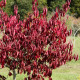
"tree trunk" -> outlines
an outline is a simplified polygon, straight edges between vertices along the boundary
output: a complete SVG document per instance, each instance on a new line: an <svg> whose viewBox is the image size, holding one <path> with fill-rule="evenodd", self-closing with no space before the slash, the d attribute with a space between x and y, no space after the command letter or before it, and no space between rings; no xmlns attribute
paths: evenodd
<svg viewBox="0 0 80 80"><path fill-rule="evenodd" d="M13 73L13 80L16 80L16 72L14 68Z"/></svg>

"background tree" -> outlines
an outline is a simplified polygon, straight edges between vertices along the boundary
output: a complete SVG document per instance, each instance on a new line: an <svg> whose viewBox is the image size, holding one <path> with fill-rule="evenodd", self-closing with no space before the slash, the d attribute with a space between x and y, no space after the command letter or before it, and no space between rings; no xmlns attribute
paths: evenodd
<svg viewBox="0 0 80 80"><path fill-rule="evenodd" d="M27 15L28 12L31 11L32 4L31 6L32 2L32 0L7 0L7 3L5 8L4 9L5 12L8 13L9 16L14 14L14 5L17 4L18 8L18 13L19 13L21 17L19 18L23 19L25 15Z"/></svg>
<svg viewBox="0 0 80 80"><path fill-rule="evenodd" d="M17 4L19 6L18 9L18 13L19 13L21 17L20 18L22 19L27 15L30 13L31 13L32 5L32 0L7 0L7 3L5 9L4 7L4 12L5 10L8 14L8 15L12 14L13 16L13 12L14 10L13 9L15 4ZM60 10L62 7L62 5L68 0L38 0L39 5L38 8L40 12L40 14L43 10L43 8L41 7L47 6L49 11L51 12L55 11L55 9L57 6ZM80 15L80 0L75 0L77 1L73 0L71 2L70 8L71 6L71 11L70 9L71 13L74 13L75 14L76 12L76 16L79 17ZM0 1L1 1L2 0L0 0Z"/></svg>
<svg viewBox="0 0 80 80"><path fill-rule="evenodd" d="M14 5L17 4L18 8L18 12L20 15L21 16L20 19L22 19L30 13L31 13L32 7L32 0L6 0L7 2L6 6L3 10L7 13L8 13L9 16L14 14ZM40 0L38 1L39 5L38 8L40 12L40 14L43 10L43 6L46 6L47 5L47 1L45 0ZM0 1L1 1L2 0L0 0Z"/></svg>
<svg viewBox="0 0 80 80"><path fill-rule="evenodd" d="M65 2L65 0L47 0L48 7L51 12L56 9L57 6L60 10L62 7L62 6Z"/></svg>
<svg viewBox="0 0 80 80"><path fill-rule="evenodd" d="M70 9L72 13L76 14L76 17L80 17L80 0L71 0L71 6L70 4L71 8Z"/></svg>
<svg viewBox="0 0 80 80"><path fill-rule="evenodd" d="M43 12L43 8L46 6L47 8L47 0L38 0L38 5L39 3L38 8L41 14Z"/></svg>

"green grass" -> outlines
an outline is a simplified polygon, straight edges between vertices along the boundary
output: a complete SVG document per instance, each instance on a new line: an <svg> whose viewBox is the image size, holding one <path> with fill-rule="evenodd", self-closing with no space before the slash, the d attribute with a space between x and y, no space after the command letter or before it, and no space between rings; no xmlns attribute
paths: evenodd
<svg viewBox="0 0 80 80"><path fill-rule="evenodd" d="M80 59L77 61L72 60L71 62L68 62L64 65L54 70L53 69L52 78L54 80L80 80ZM73 55L74 53L79 55L80 57L80 37L75 37L75 46L73 48ZM6 68L2 69L0 69L0 74L5 76L6 78L9 70ZM18 74L20 75L17 75L16 80L24 80L24 77L28 76L25 74L26 75L22 74ZM67 42L71 39L73 42L74 40L74 38L72 37L68 37ZM7 80L12 80L12 76L10 77L8 77ZM47 79L46 79L44 80L49 80Z"/></svg>
<svg viewBox="0 0 80 80"><path fill-rule="evenodd" d="M0 75L2 75L6 77L7 79L8 80L13 80L13 76L9 76L8 75L9 69L7 68L3 68L5 69L0 69ZM18 74L16 78L16 80L24 80L25 77L27 77L27 74L23 75L25 74ZM8 79L7 77L8 76Z"/></svg>
<svg viewBox="0 0 80 80"><path fill-rule="evenodd" d="M68 62L64 65L54 70L53 69L53 73L52 76L53 80L80 80L79 76L80 78L80 59L77 61L72 60L71 62ZM80 58L80 37L75 37L75 45L74 42L74 38L72 37L68 37L67 41L69 41L71 39L74 45L73 48L73 55L74 53L79 55Z"/></svg>

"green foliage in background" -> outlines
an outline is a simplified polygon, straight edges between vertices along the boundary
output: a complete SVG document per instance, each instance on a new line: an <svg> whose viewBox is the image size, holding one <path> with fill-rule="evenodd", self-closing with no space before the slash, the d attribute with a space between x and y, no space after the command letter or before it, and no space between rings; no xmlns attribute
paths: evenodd
<svg viewBox="0 0 80 80"><path fill-rule="evenodd" d="M27 13L27 12L31 11L32 1L33 0L7 0L7 3L5 9L4 7L4 11L5 11L9 14L7 15L11 15L12 14L13 16L14 10L14 5L16 5L17 3L18 8L18 12L20 15L22 20L24 17Z"/></svg>
<svg viewBox="0 0 80 80"><path fill-rule="evenodd" d="M76 13L76 17L80 17L80 0L71 0L71 11L72 13Z"/></svg>
<svg viewBox="0 0 80 80"><path fill-rule="evenodd" d="M46 7L47 7L47 0L38 0L38 8L41 14L43 12L43 8Z"/></svg>
<svg viewBox="0 0 80 80"><path fill-rule="evenodd" d="M56 9L57 6L60 10L62 7L62 6L65 2L65 0L47 0L48 7L50 11L52 11Z"/></svg>
<svg viewBox="0 0 80 80"><path fill-rule="evenodd" d="M17 4L18 6L18 12L20 15L22 20L25 16L27 16L28 13L31 12L32 6L32 0L7 0L7 3L5 9L4 7L4 11L5 11L9 14L7 15L12 15L10 14L14 15L13 14L14 5ZM48 8L48 12L52 12L55 11L56 7L60 8L61 9L63 4L68 0L38 0L38 5L39 3L38 8L41 14L43 10L44 5L45 6L49 7ZM71 9L70 7L71 11L70 9L71 13L76 13L76 16L79 17L80 15L80 0L72 0L71 3L71 7L70 5ZM0 0L0 1L1 1L2 0ZM69 12L69 11L68 10L68 12Z"/></svg>
<svg viewBox="0 0 80 80"><path fill-rule="evenodd" d="M25 16L27 16L28 13L31 12L32 8L32 0L5 0L7 1L6 8L5 6L4 11L5 11L9 14L7 15L11 15L12 14L13 16L14 6L15 5L17 4L18 8L18 12L20 15L22 20ZM46 6L47 5L47 1L45 0L38 0L39 6L38 7L41 13L43 10L43 6ZM2 0L0 0L0 1L1 1Z"/></svg>

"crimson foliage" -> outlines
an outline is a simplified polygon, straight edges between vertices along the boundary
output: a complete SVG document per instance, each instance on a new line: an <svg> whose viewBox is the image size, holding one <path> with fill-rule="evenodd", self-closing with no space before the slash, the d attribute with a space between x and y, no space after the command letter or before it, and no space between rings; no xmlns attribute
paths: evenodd
<svg viewBox="0 0 80 80"><path fill-rule="evenodd" d="M6 77L5 77L1 75L0 76L0 80L6 80Z"/></svg>
<svg viewBox="0 0 80 80"><path fill-rule="evenodd" d="M52 80L51 76L52 74L52 70L55 69L60 66L73 59L78 60L78 55L76 56L75 54L73 57L72 52L72 50L73 46L71 42L67 43L66 42L66 37L70 35L71 35L71 30L69 31L67 30L67 26L65 25L65 21L63 20L62 22L61 17L61 16L64 17L69 7L71 1L69 0L63 5L63 9L62 10L56 9L56 11L54 15L52 17L48 23L46 16L47 14L47 8L43 8L43 14L42 12L39 16L39 12L37 8L38 4L37 0L35 0L31 3L33 4L32 8L33 12L34 13L30 14L28 18L23 20L24 21L19 20L20 16L18 13L18 7L16 6L14 6L14 15L8 16L7 13L3 12L2 7L4 7L5 2L3 0L3 5L1 1L0 4L0 8L1 6L0 15L0 22L1 30L4 34L3 38L1 39L0 40L0 62L2 69L5 65L11 70L17 69L19 74L20 73L24 72L25 73L27 72L28 77L24 79L27 80L44 80L44 77L48 77L50 79L48 80ZM9 75L11 76L12 74L10 71ZM48 49L45 48L47 47Z"/></svg>

